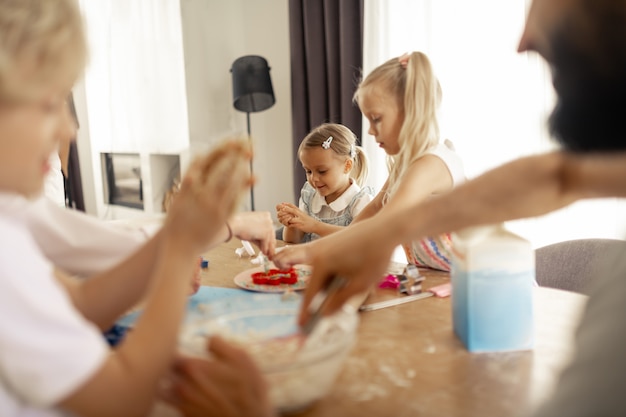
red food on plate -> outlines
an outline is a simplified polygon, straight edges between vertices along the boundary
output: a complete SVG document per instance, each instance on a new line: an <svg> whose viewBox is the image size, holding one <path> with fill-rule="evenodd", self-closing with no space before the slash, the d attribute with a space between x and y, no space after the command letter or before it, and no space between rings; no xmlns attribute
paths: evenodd
<svg viewBox="0 0 626 417"><path fill-rule="evenodd" d="M251 274L253 283L256 284L261 285L265 285L268 283L268 279L267 275L263 272L259 272Z"/></svg>
<svg viewBox="0 0 626 417"><path fill-rule="evenodd" d="M287 275L283 275L281 278L281 283L290 285L295 284L298 282L298 276L296 271L293 268L289 270L289 274Z"/></svg>
<svg viewBox="0 0 626 417"><path fill-rule="evenodd" d="M284 271L276 269L270 269L267 273L263 272L257 272L251 274L252 280L253 283L259 285L275 285L286 284L290 285L298 283L298 276L297 272L293 267L288 270Z"/></svg>
<svg viewBox="0 0 626 417"><path fill-rule="evenodd" d="M276 286L281 284L281 277L276 275L268 275L267 281L267 285L272 285Z"/></svg>

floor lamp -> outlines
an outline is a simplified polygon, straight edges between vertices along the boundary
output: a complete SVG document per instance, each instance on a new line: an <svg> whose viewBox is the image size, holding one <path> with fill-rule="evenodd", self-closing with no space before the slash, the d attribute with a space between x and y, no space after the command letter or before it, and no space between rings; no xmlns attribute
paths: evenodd
<svg viewBox="0 0 626 417"><path fill-rule="evenodd" d="M230 70L232 74L233 98L233 104L236 109L246 113L247 121L247 131L249 139L251 139L250 113L263 111L271 107L275 102L271 79L267 60L260 56L250 55L238 58L234 61ZM251 211L255 211L254 198L254 191L252 186L250 189ZM253 163L251 158L250 163L251 174L253 172Z"/></svg>

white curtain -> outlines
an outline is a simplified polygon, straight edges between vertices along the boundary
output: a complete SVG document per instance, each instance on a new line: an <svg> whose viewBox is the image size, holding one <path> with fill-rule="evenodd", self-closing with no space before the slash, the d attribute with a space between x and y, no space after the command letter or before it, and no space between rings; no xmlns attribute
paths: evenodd
<svg viewBox="0 0 626 417"><path fill-rule="evenodd" d="M365 0L364 75L389 58L411 51L420 50L429 55L442 86L443 96L440 124L443 137L451 139L463 159L468 177L472 178L488 169L520 156L546 151L555 147L549 137L546 127L546 120L555 101L549 71L543 60L534 53L517 54L517 48L530 0L417 0ZM624 202L615 199L579 202L566 209L540 218L507 223L510 229L530 240L536 247L562 240L587 237L623 238L626 227ZM365 147L372 162L370 184L379 189L387 176L384 154L367 134L368 123L364 120L363 138Z"/></svg>
<svg viewBox="0 0 626 417"><path fill-rule="evenodd" d="M180 5L179 0L81 0L80 5L86 22L90 52L90 60L85 77L85 91L89 126L92 148L102 152L113 152L176 153L188 147L188 128Z"/></svg>

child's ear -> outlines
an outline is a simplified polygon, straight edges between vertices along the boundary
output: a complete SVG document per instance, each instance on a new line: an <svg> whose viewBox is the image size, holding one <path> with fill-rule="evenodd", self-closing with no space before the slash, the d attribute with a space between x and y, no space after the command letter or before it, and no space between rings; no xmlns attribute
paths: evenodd
<svg viewBox="0 0 626 417"><path fill-rule="evenodd" d="M344 173L349 173L351 170L353 165L353 161L351 159L347 159L345 165Z"/></svg>

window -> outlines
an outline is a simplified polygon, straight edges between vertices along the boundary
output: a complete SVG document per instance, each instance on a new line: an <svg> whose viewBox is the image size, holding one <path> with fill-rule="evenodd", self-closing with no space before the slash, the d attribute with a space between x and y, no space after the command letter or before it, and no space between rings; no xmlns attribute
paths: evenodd
<svg viewBox="0 0 626 417"><path fill-rule="evenodd" d="M463 0L368 0L365 4L364 74L391 57L398 56L408 51L421 50L430 57L442 86L443 98L440 121L442 137L451 139L463 160L468 178L474 177L489 169L521 156L547 151L555 147L546 129L546 121L555 102L549 70L543 60L534 53L517 54L517 45L522 32L530 0L480 0L471 2ZM530 240L535 247L562 240L586 237L624 238L626 205L622 200L608 199L581 202L541 218L508 222L509 228ZM383 153L366 133L368 124L364 121L364 144L372 162L370 184L380 189L387 176Z"/></svg>
<svg viewBox="0 0 626 417"><path fill-rule="evenodd" d="M102 159L104 172L103 176L105 183L103 188L105 193L104 197L104 201L110 204L140 209L144 209L143 194L143 184L141 174L140 158L138 154L102 153Z"/></svg>

